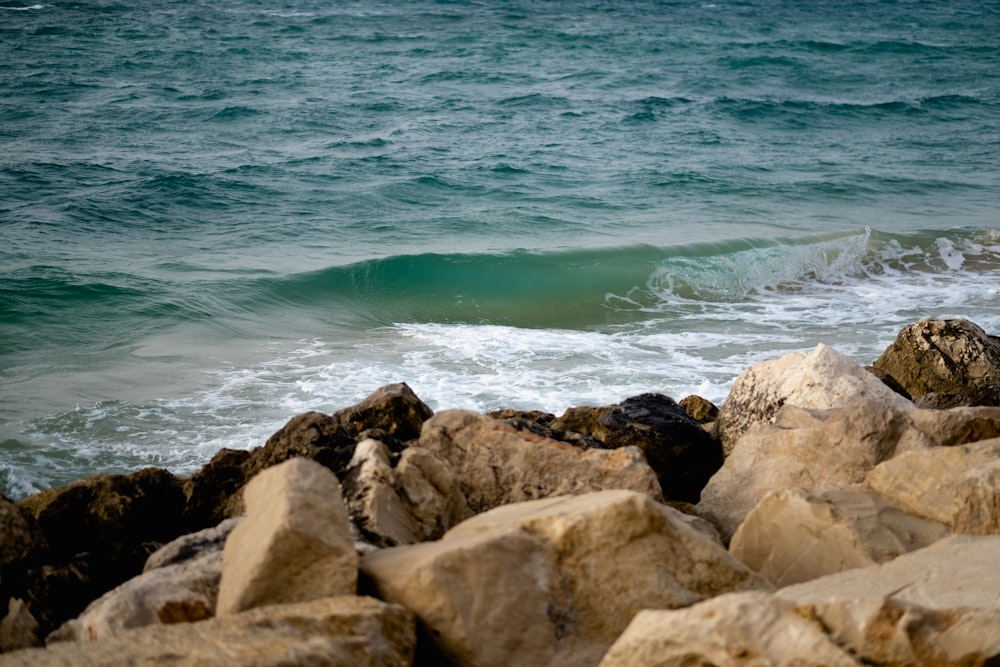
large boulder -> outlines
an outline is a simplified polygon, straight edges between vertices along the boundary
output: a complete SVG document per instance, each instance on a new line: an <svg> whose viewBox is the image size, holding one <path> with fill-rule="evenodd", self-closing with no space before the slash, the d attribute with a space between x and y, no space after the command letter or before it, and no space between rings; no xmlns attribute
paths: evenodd
<svg viewBox="0 0 1000 667"><path fill-rule="evenodd" d="M517 429L507 423L469 411L445 410L438 413L425 423L418 445L447 461L460 481L462 491L472 512L477 513L505 504L567 494L577 494L607 489L628 489L645 493L655 499L662 499L658 481L641 452L633 446L614 450L581 449Z"/></svg>
<svg viewBox="0 0 1000 667"><path fill-rule="evenodd" d="M409 447L396 457L381 441L366 439L358 444L354 457L344 479L344 493L350 514L365 539L379 547L409 544L440 538L444 532L471 514L457 478L448 462L422 447Z"/></svg>
<svg viewBox="0 0 1000 667"><path fill-rule="evenodd" d="M897 393L850 358L823 344L819 344L814 350L807 352L791 352L777 359L760 362L749 367L737 377L730 392L718 415L717 432L727 456L741 435L753 425L770 423L781 407L786 404L809 409L836 409L860 399L866 399L883 403L888 407L899 410L912 409L912 403Z"/></svg>
<svg viewBox="0 0 1000 667"><path fill-rule="evenodd" d="M423 423L433 415L433 411L404 383L397 383L383 386L355 405L336 412L333 416L355 437L367 430L378 429L401 441L409 441L419 437Z"/></svg>
<svg viewBox="0 0 1000 667"><path fill-rule="evenodd" d="M671 610L645 610L638 613L600 662L600 667L693 667L698 666L733 667L862 667L860 663L829 637L819 623L800 613L793 603L763 592L728 593L685 609Z"/></svg>
<svg viewBox="0 0 1000 667"><path fill-rule="evenodd" d="M244 489L247 517L235 527L226 540L216 614L221 615L232 614L255 607L286 602L296 602L331 596L352 594L356 591L358 559L350 529L350 521L337 478L327 469L310 460L297 458L267 469L252 480Z"/></svg>
<svg viewBox="0 0 1000 667"><path fill-rule="evenodd" d="M45 649L30 649L3 655L0 659L5 667L107 667L111 665L169 665L178 667L215 666L222 667L348 665L355 667L408 667L412 665L415 648L415 624L413 615L402 607L367 598L350 596L318 599L310 602L276 605L200 622L150 626L129 631L99 642L59 642Z"/></svg>
<svg viewBox="0 0 1000 667"><path fill-rule="evenodd" d="M67 486L47 490L21 500L17 505L32 518L44 536L48 549L25 571L20 583L22 597L39 623L40 633L44 636L67 620L78 615L87 604L115 586L140 573L149 554L162 544L183 533L183 512L185 500L181 481L165 470L149 468L127 475L102 475L85 478Z"/></svg>
<svg viewBox="0 0 1000 667"><path fill-rule="evenodd" d="M1000 556L1000 537L950 537L881 565L854 569L781 589L773 595L749 592L726 594L681 610L640 612L606 655L600 667L680 667L689 665L802 667L822 665L856 667L862 665L905 666L929 665L958 667L995 665L1000 654L1000 578L995 576L995 564Z"/></svg>
<svg viewBox="0 0 1000 667"><path fill-rule="evenodd" d="M831 412L810 411L791 405L784 406L777 413L773 424L759 423L743 434L719 471L711 479L702 492L696 512L716 524L725 540L729 540L750 511L770 492L794 486L806 489L834 488L861 482L873 467L894 455L899 437L908 427L907 412L881 400L861 399Z"/></svg>
<svg viewBox="0 0 1000 667"><path fill-rule="evenodd" d="M471 518L451 530L439 541L381 550L364 555L360 565L369 585L382 598L414 610L426 631L429 662L468 665L595 665L634 614L643 609L682 607L730 590L769 589L769 585L724 550L717 541L688 522L679 512L652 500L647 493L615 490L511 504Z"/></svg>
<svg viewBox="0 0 1000 667"><path fill-rule="evenodd" d="M891 560L902 554L927 546L951 533L949 526L907 513L879 495L858 487L847 487L818 492L792 487L770 492L747 516L732 538L730 552L778 587L799 583L852 568L869 566Z"/></svg>
<svg viewBox="0 0 1000 667"><path fill-rule="evenodd" d="M953 536L878 566L851 570L781 589L776 595L795 604L801 613L820 622L833 640L864 664L891 665L994 665L1000 656L1000 577L996 577L996 564L1000 558L1000 536Z"/></svg>
<svg viewBox="0 0 1000 667"><path fill-rule="evenodd" d="M864 482L866 487L888 498L894 503L912 514L948 525L957 533L978 534L1000 534L1000 439L992 439L954 447L943 447L907 452L879 465L868 474Z"/></svg>
<svg viewBox="0 0 1000 667"><path fill-rule="evenodd" d="M597 439L612 448L631 446L639 448L657 475L664 497L675 501L697 502L701 489L722 463L721 444L671 398L663 395L650 393L629 398L617 404L598 408L584 407L572 408L552 424L553 428L581 433Z"/></svg>
<svg viewBox="0 0 1000 667"><path fill-rule="evenodd" d="M1000 338L989 335L974 323L964 319L937 320L923 319L902 329L895 340L872 365L896 379L915 399L929 392L957 394L979 385L1000 384Z"/></svg>

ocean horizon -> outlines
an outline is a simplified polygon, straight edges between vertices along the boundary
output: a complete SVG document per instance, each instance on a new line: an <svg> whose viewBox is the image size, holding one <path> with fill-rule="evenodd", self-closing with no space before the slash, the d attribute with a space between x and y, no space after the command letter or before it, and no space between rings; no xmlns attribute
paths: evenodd
<svg viewBox="0 0 1000 667"><path fill-rule="evenodd" d="M387 383L405 382L433 408L564 410L571 406L611 404L647 391L723 402L736 375L753 363L824 343L867 365L909 324L922 318L964 317L1000 335L1000 4L972 0L816 3L785 0L587 2L383 0L85 1L0 3L0 492L15 499L93 473L127 472L151 465L190 475L222 448L254 448L298 412L346 408Z"/></svg>

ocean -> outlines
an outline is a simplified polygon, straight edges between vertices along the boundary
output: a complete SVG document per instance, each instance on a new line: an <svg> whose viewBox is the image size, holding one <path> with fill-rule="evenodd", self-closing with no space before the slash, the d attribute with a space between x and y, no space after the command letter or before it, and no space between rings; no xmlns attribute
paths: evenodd
<svg viewBox="0 0 1000 667"><path fill-rule="evenodd" d="M903 326L924 317L966 317L1000 334L1000 1L848 0L581 1L561 0L0 0L0 492L16 498L90 474L160 466L182 475L195 471L219 449L259 446L294 413L348 407L385 383L405 381L433 408L565 410L569 406L610 404L646 391L724 401L734 378L751 363L825 343L865 364L875 359Z"/></svg>

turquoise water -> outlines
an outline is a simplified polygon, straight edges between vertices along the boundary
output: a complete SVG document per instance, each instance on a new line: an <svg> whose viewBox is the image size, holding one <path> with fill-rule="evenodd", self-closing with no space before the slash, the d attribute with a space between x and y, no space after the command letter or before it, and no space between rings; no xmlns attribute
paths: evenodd
<svg viewBox="0 0 1000 667"><path fill-rule="evenodd" d="M723 401L735 376L750 363L825 342L868 364L904 325L921 317L965 316L1000 334L1000 2L720 2L420 1L44 2L0 0L0 491L16 497L87 474L159 465L186 475L223 447L252 447L300 410L338 410L388 382L405 381L434 408L542 408L557 413L572 405L610 403L647 390Z"/></svg>

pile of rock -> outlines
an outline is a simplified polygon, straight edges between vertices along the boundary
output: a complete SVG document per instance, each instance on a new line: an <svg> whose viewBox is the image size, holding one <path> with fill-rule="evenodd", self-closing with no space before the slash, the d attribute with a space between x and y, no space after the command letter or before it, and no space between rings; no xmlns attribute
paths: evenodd
<svg viewBox="0 0 1000 667"><path fill-rule="evenodd" d="M263 446L251 451L224 450L187 480L153 468L125 476L98 476L14 502L0 500L0 594L9 607L0 629L0 665L228 664L459 665L980 665L1000 660L1000 578L992 573L1000 550L1000 360L1000 341L965 320L924 320L908 327L869 369L825 346L748 367L720 410L695 396L676 403L664 395L644 394L611 406L571 408L562 417L536 412L431 411L405 384L385 386L361 403L331 415L308 413L295 417Z"/></svg>

